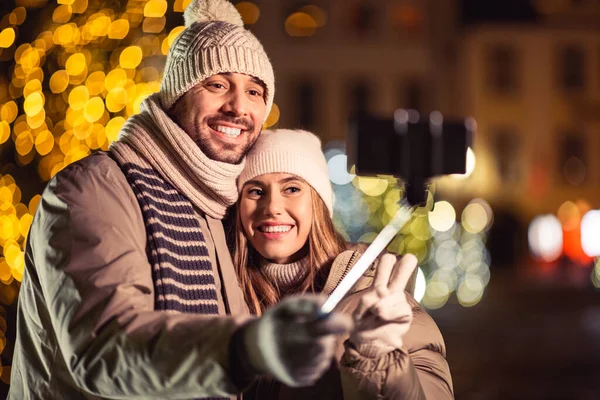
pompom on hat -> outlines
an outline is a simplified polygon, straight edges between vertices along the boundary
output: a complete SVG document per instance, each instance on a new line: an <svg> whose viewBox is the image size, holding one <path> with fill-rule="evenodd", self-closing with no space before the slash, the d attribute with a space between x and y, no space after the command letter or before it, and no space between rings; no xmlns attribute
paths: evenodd
<svg viewBox="0 0 600 400"><path fill-rule="evenodd" d="M272 106L275 89L275 82L273 68L261 44L253 34L244 28L242 19L236 8L228 0L192 0L184 12L185 28L172 44L168 54L159 94L163 108L168 111L181 96L194 86L211 76L221 73L242 73L258 78L266 85L265 97L268 115Z"/></svg>
<svg viewBox="0 0 600 400"><path fill-rule="evenodd" d="M305 180L319 195L327 207L331 217L333 213L333 193L328 172L327 162L321 148L321 141L315 134L302 130L294 130L278 129L263 131L253 147L247 155L245 167L238 179L238 191L241 191L245 183L261 175L272 173L286 173L296 175Z"/></svg>

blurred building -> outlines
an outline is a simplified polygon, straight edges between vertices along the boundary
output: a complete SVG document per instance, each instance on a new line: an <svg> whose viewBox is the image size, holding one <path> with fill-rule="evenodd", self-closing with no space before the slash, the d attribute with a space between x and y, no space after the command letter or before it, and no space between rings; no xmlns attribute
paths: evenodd
<svg viewBox="0 0 600 400"><path fill-rule="evenodd" d="M324 0L311 2L290 0L272 1L254 1L255 8L237 3L247 23L254 13L258 21L250 26L266 47L276 69L277 89L276 102L281 111L280 125L287 127L300 127L317 132L325 142L344 139L346 122L349 116L358 112L367 112L390 116L397 107L411 108L423 111L437 109L444 98L436 88L444 78L438 56L444 44L443 37L456 22L454 0L349 0L342 1Z"/></svg>
<svg viewBox="0 0 600 400"><path fill-rule="evenodd" d="M600 44L600 2L592 0L570 1L541 0L533 1L540 18L534 23L503 24L493 23L480 24L466 28L461 32L455 79L459 83L457 100L461 102L462 112L473 115L479 124L476 142L477 167L465 186L461 184L461 195L482 197L512 209L525 221L540 213L555 213L565 201L584 200L595 208L600 207Z"/></svg>

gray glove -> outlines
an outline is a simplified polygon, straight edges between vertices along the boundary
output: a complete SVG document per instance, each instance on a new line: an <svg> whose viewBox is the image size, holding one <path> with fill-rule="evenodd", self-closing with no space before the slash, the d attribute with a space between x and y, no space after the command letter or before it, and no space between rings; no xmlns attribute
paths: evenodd
<svg viewBox="0 0 600 400"><path fill-rule="evenodd" d="M325 296L311 295L288 297L275 306L267 310L261 317L254 320L244 327L243 339L248 361L257 370L270 375L286 385L294 387L307 386L312 384L324 374L330 366L335 354L336 336L346 333L352 328L352 319L347 315L332 313L322 319L317 318L319 309L325 300Z"/></svg>

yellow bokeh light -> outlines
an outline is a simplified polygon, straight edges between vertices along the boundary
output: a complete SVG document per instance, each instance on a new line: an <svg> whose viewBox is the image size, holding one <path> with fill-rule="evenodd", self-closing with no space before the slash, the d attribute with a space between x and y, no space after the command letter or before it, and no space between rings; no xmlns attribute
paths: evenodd
<svg viewBox="0 0 600 400"><path fill-rule="evenodd" d="M41 92L42 90L42 85L39 79L32 79L27 82L27 83L24 88L23 95L24 97L28 97L31 94L35 92Z"/></svg>
<svg viewBox="0 0 600 400"><path fill-rule="evenodd" d="M85 104L84 109L84 113L85 119L89 122L95 122L101 118L105 110L104 105L102 98L98 97L91 97Z"/></svg>
<svg viewBox="0 0 600 400"><path fill-rule="evenodd" d="M29 212L31 215L35 215L35 213L39 204L39 203L41 200L41 195L37 194L38 195L33 196L28 205L29 211Z"/></svg>
<svg viewBox="0 0 600 400"><path fill-rule="evenodd" d="M25 51L31 48L31 46L29 43L25 43L21 45L15 50L14 56L14 60L18 63L20 63L20 59L22 55L23 55Z"/></svg>
<svg viewBox="0 0 600 400"><path fill-rule="evenodd" d="M16 34L15 35L15 30L13 28L9 27L4 29L0 32L0 48L8 48L12 46L15 40Z"/></svg>
<svg viewBox="0 0 600 400"><path fill-rule="evenodd" d="M118 19L113 21L110 26L108 32L108 37L111 39L116 39L120 40L125 38L129 32L129 21L126 19Z"/></svg>
<svg viewBox="0 0 600 400"><path fill-rule="evenodd" d="M280 116L280 110L277 104L273 103L271 110L264 124L264 129L271 127L276 124L279 120Z"/></svg>
<svg viewBox="0 0 600 400"><path fill-rule="evenodd" d="M164 16L167 10L167 0L151 0L146 3L143 12L144 17L157 18Z"/></svg>
<svg viewBox="0 0 600 400"><path fill-rule="evenodd" d="M90 21L90 30L93 36L99 37L106 36L109 30L112 23L111 19L107 16L102 15L97 17Z"/></svg>
<svg viewBox="0 0 600 400"><path fill-rule="evenodd" d="M0 110L0 118L8 123L12 123L15 119L17 116L18 112L18 108L15 102L11 100L7 102L3 105L2 106Z"/></svg>
<svg viewBox="0 0 600 400"><path fill-rule="evenodd" d="M86 64L83 71L80 75L70 76L69 81L70 84L74 86L80 85L84 83L87 77L88 69L87 65Z"/></svg>
<svg viewBox="0 0 600 400"><path fill-rule="evenodd" d="M249 25L255 24L258 20L260 16L260 11L259 7L255 4L251 2L247 1L243 1L234 5L240 14L243 20L244 24Z"/></svg>
<svg viewBox="0 0 600 400"><path fill-rule="evenodd" d="M42 108L38 114L34 115L27 115L26 120L28 126L32 129L37 129L43 127L46 117L46 113L44 108Z"/></svg>
<svg viewBox="0 0 600 400"><path fill-rule="evenodd" d="M402 193L400 189L394 188L387 192L384 198L383 202L386 213L391 217L395 216L400 207L399 202L402 196Z"/></svg>
<svg viewBox="0 0 600 400"><path fill-rule="evenodd" d="M356 187L364 193L369 196L379 196L385 192L388 186L388 181L384 179L371 177L356 177Z"/></svg>
<svg viewBox="0 0 600 400"><path fill-rule="evenodd" d="M86 67L86 60L84 54L80 53L75 53L68 58L65 65L65 68L68 74L72 76L76 76L81 74L85 71Z"/></svg>
<svg viewBox="0 0 600 400"><path fill-rule="evenodd" d="M90 154L90 150L87 146L82 144L69 150L65 155L64 164L68 165L81 159L89 155Z"/></svg>
<svg viewBox="0 0 600 400"><path fill-rule="evenodd" d="M37 152L41 155L45 155L49 153L53 149L55 141L52 133L48 130L44 130L38 134L35 138L35 147Z"/></svg>
<svg viewBox="0 0 600 400"><path fill-rule="evenodd" d="M185 28L185 26L179 26L172 29L167 38L167 45L169 49L170 47L174 41Z"/></svg>
<svg viewBox="0 0 600 400"><path fill-rule="evenodd" d="M75 110L82 110L89 98L89 92L86 86L77 86L71 91L68 98L68 102L71 107Z"/></svg>
<svg viewBox="0 0 600 400"><path fill-rule="evenodd" d="M191 1L192 0L175 0L174 6L173 7L173 11L176 12L184 12L185 8L188 6Z"/></svg>
<svg viewBox="0 0 600 400"><path fill-rule="evenodd" d="M11 133L10 127L7 121L2 120L1 122L0 120L0 144L2 144L6 142L10 137Z"/></svg>
<svg viewBox="0 0 600 400"><path fill-rule="evenodd" d="M85 139L86 144L91 150L95 150L101 148L105 144L107 139L106 137L105 130L104 126L96 122L93 126L92 134Z"/></svg>
<svg viewBox="0 0 600 400"><path fill-rule="evenodd" d="M163 17L157 18L145 18L143 22L142 31L145 33L159 33L163 31L166 24L166 17Z"/></svg>
<svg viewBox="0 0 600 400"><path fill-rule="evenodd" d="M15 25L20 25L24 22L26 18L27 12L25 7L18 7L13 10L9 16L9 23Z"/></svg>
<svg viewBox="0 0 600 400"><path fill-rule="evenodd" d="M127 90L122 87L116 87L107 94L106 101L106 106L109 111L115 113L120 111L127 105L128 99L128 94Z"/></svg>
<svg viewBox="0 0 600 400"><path fill-rule="evenodd" d="M10 267L4 258L0 258L0 280L5 281L9 280L11 278L11 274Z"/></svg>
<svg viewBox="0 0 600 400"><path fill-rule="evenodd" d="M309 15L313 18L316 23L316 27L323 27L327 22L327 16L323 9L317 6L313 5L308 5L303 7L298 11L305 13Z"/></svg>
<svg viewBox="0 0 600 400"><path fill-rule="evenodd" d="M44 106L44 99L40 92L34 92L25 99L23 107L26 114L31 116L36 115L40 113Z"/></svg>
<svg viewBox="0 0 600 400"><path fill-rule="evenodd" d="M29 153L33 148L34 144L34 140L32 135L30 131L21 132L17 137L15 141L15 147L17 151L20 155L25 155Z"/></svg>
<svg viewBox="0 0 600 400"><path fill-rule="evenodd" d="M24 237L28 235L27 234L30 228L33 218L34 217L30 214L28 213L24 215L19 219L20 230L20 234Z"/></svg>
<svg viewBox="0 0 600 400"><path fill-rule="evenodd" d="M75 42L78 37L79 30L75 24L67 24L58 27L54 32L53 38L54 42L63 46L67 46Z"/></svg>
<svg viewBox="0 0 600 400"><path fill-rule="evenodd" d="M120 68L116 68L107 74L105 80L105 89L110 92L115 88L124 86L128 79L127 74L124 70Z"/></svg>
<svg viewBox="0 0 600 400"><path fill-rule="evenodd" d="M87 10L88 6L88 0L75 0L72 4L73 13L80 14L84 13Z"/></svg>
<svg viewBox="0 0 600 400"><path fill-rule="evenodd" d="M4 257L10 268L16 268L18 265L18 259L22 252L19 245L13 240L7 241L4 246ZM7 239L11 239L14 237L19 235L19 223L16 216L9 216L3 217L3 221L6 228L2 230L2 237L6 237Z"/></svg>
<svg viewBox="0 0 600 400"><path fill-rule="evenodd" d="M85 139L89 137L92 132L93 128L93 123L88 122L88 121L83 115L75 121L72 132L74 137L80 142L84 141ZM70 146L73 148L78 146ZM78 143L78 145L80 144L82 143Z"/></svg>
<svg viewBox="0 0 600 400"><path fill-rule="evenodd" d="M92 73L87 77L85 85L88 89L90 96L95 96L101 94L105 87L105 79L106 77L103 71L97 71Z"/></svg>
<svg viewBox="0 0 600 400"><path fill-rule="evenodd" d="M12 203L13 201L13 193L7 186L3 186L1 187L0 188L0 202L5 203L5 202Z"/></svg>
<svg viewBox="0 0 600 400"><path fill-rule="evenodd" d="M297 12L292 14L286 19L285 24L285 29L288 35L296 37L312 36L316 31L317 23L313 17L306 13L302 12Z"/></svg>
<svg viewBox="0 0 600 400"><path fill-rule="evenodd" d="M73 4L75 0L57 0L57 3L60 4L67 5L71 5Z"/></svg>
<svg viewBox="0 0 600 400"><path fill-rule="evenodd" d="M49 83L50 90L54 93L61 93L66 90L69 84L69 75L66 70L59 70L54 73L51 77Z"/></svg>
<svg viewBox="0 0 600 400"><path fill-rule="evenodd" d="M30 73L35 69L39 67L41 58L39 49L31 47L23 52L19 60L20 63L26 73Z"/></svg>
<svg viewBox="0 0 600 400"><path fill-rule="evenodd" d="M53 22L57 23L58 24L64 24L68 22L71 18L72 16L72 7L69 5L59 5L54 11L52 17Z"/></svg>
<svg viewBox="0 0 600 400"><path fill-rule="evenodd" d="M130 46L125 48L120 55L119 59L119 63L121 68L128 69L135 69L139 65L142 60L143 54L142 49L138 46Z"/></svg>
<svg viewBox="0 0 600 400"><path fill-rule="evenodd" d="M124 117L116 117L111 119L106 126L105 130L105 134L109 142L113 142L117 140L119 132L126 121Z"/></svg>

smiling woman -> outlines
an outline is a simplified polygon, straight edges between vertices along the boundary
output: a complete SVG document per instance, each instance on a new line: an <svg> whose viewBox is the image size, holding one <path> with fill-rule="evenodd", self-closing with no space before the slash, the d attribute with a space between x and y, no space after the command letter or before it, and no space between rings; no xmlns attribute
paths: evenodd
<svg viewBox="0 0 600 400"><path fill-rule="evenodd" d="M291 295L311 292L329 295L358 259L359 252L350 250L333 225L333 195L326 162L318 137L306 131L277 130L263 132L247 156L245 167L238 180L239 199L236 208L236 221L234 265L246 302L253 313L259 315ZM342 357L316 384L305 389L293 389L261 377L244 394L245 399L304 399L310 396L316 399L425 398L452 399L452 385L442 337L434 322L411 296L410 280L417 263L416 257L409 255L397 260L395 255L387 253L357 282L351 293L342 300L335 311L354 316L355 327L348 337L341 337L336 353Z"/></svg>

